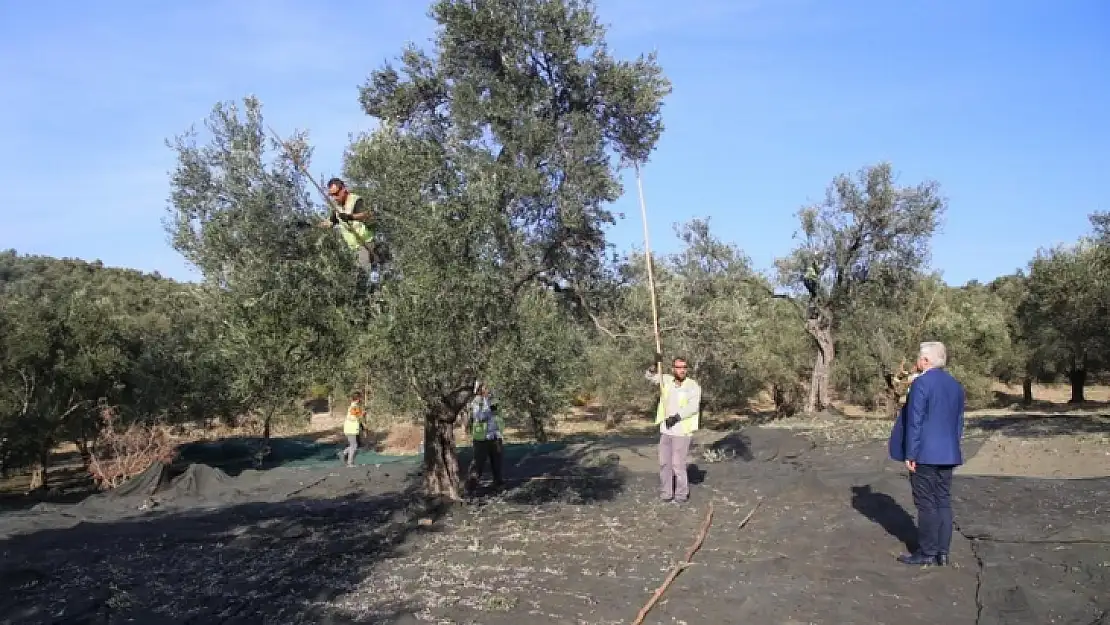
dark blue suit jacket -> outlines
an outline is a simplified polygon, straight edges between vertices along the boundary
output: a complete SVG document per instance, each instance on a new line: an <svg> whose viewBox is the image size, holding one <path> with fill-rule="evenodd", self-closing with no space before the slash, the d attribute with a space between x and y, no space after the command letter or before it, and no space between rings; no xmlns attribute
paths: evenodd
<svg viewBox="0 0 1110 625"><path fill-rule="evenodd" d="M911 384L906 402L894 425L889 442L890 457L897 461L913 460L920 464L960 466L963 462L961 443L964 426L965 391L961 384L944 369L933 368L920 375Z"/></svg>

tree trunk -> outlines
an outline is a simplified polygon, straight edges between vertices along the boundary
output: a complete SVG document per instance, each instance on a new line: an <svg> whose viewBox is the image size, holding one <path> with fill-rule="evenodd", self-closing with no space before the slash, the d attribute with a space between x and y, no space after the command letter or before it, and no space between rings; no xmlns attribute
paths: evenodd
<svg viewBox="0 0 1110 625"><path fill-rule="evenodd" d="M445 406L438 406L428 410L425 417L424 471L424 483L426 495L434 497L443 497L453 501L459 501L461 484L458 458L454 435L454 424L458 413L453 413Z"/></svg>
<svg viewBox="0 0 1110 625"><path fill-rule="evenodd" d="M1031 377L1025 377L1022 381L1022 387L1023 397L1022 401L1023 405L1028 406L1033 403L1033 394L1032 389L1033 381Z"/></svg>
<svg viewBox="0 0 1110 625"><path fill-rule="evenodd" d="M781 412L786 403L786 399L785 392L781 386L776 383L772 383L771 393L776 413L777 412Z"/></svg>
<svg viewBox="0 0 1110 625"><path fill-rule="evenodd" d="M545 422L542 415L530 410L528 415L532 428L533 434L537 442L542 444L548 442L548 436L546 431Z"/></svg>
<svg viewBox="0 0 1110 625"><path fill-rule="evenodd" d="M256 469L262 469L266 460L270 454L270 450L269 443L271 435L271 425L272 419L276 411L276 407L269 408L264 419L262 437L254 456L254 464Z"/></svg>
<svg viewBox="0 0 1110 625"><path fill-rule="evenodd" d="M90 446L88 440L84 436L78 437L73 441L79 453L84 467L86 471L90 471L92 456Z"/></svg>
<svg viewBox="0 0 1110 625"><path fill-rule="evenodd" d="M48 474L50 450L53 445L46 445L39 453L39 458L32 470L29 488L30 493L37 490L45 490L49 488Z"/></svg>
<svg viewBox="0 0 1110 625"><path fill-rule="evenodd" d="M614 429L621 424L623 415L618 411L610 407L606 406L604 410L605 420L605 428L608 430Z"/></svg>
<svg viewBox="0 0 1110 625"><path fill-rule="evenodd" d="M1084 368L1078 368L1068 372L1068 376L1071 387L1071 397L1068 403L1082 403L1085 401L1084 392L1087 375L1087 370Z"/></svg>
<svg viewBox="0 0 1110 625"><path fill-rule="evenodd" d="M829 407L831 403L830 382L831 369L835 356L834 343L831 328L831 314L826 311L819 311L815 318L807 320L806 328L817 344L817 351L812 372L809 391L805 407L805 413L814 413Z"/></svg>

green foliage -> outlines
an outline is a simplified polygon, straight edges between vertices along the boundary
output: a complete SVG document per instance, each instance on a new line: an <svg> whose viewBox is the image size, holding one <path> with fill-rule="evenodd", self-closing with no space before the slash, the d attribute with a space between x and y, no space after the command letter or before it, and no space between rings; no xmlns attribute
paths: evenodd
<svg viewBox="0 0 1110 625"><path fill-rule="evenodd" d="M810 361L810 348L795 306L786 300L771 298L771 283L752 269L750 260L735 246L722 242L712 234L708 221L695 219L676 230L684 245L679 253L653 261L666 361L676 356L686 357L691 367L690 374L704 387L703 404L708 411L741 408L771 386L785 396L796 396L799 390L798 374ZM603 317L599 321L598 342L589 351L591 385L584 389L603 402L636 403L642 408L654 391L644 381L643 372L653 359L650 295L643 256L629 256L618 265Z"/></svg>
<svg viewBox="0 0 1110 625"><path fill-rule="evenodd" d="M518 323L495 343L487 375L489 383L496 393L500 408L509 422L516 421L531 431L541 442L547 439L545 425L550 416L563 411L570 404L572 392L583 370L582 356L586 346L585 336L577 327L570 323L555 294L549 291L531 290L521 296L518 306Z"/></svg>
<svg viewBox="0 0 1110 625"><path fill-rule="evenodd" d="M815 307L837 313L850 309L864 299L870 304L895 302L914 281L929 259L929 242L946 208L945 201L939 196L939 185L930 181L909 188L895 185L893 169L887 162L860 170L854 178L844 175L837 176L829 187L823 204L805 207L799 211L801 243L789 256L777 261L781 283L798 291Z"/></svg>
<svg viewBox="0 0 1110 625"><path fill-rule="evenodd" d="M195 292L205 313L220 322L212 345L231 366L229 383L239 410L262 410L267 428L273 415L289 408L313 382L342 363L355 330L367 320L367 304L360 296L353 256L332 234L305 227L319 220L320 212L309 199L306 181L291 159L308 166L308 152L302 136L288 142L289 150L267 136L258 99L246 98L241 111L235 104L217 104L206 123L208 143L199 147L193 130L173 142L179 162L172 179L172 199L167 226L175 248L202 272L205 282Z"/></svg>
<svg viewBox="0 0 1110 625"><path fill-rule="evenodd" d="M118 410L122 425L159 418L179 420L227 414L226 363L212 357L205 325L197 310L190 286L133 271L105 268L98 263L18 256L13 252L0 255L0 441L0 460L6 467L20 467L45 460L43 456L58 442L73 441L85 454L100 431L100 407L111 406Z"/></svg>
<svg viewBox="0 0 1110 625"><path fill-rule="evenodd" d="M1017 314L1023 335L1041 372L1050 374L1096 371L1104 367L1108 361L1108 339L1110 311L1108 307L1108 276L1103 259L1104 249L1088 240L1072 246L1064 246L1039 251L1030 265L1026 284L1027 294L1018 305Z"/></svg>
<svg viewBox="0 0 1110 625"><path fill-rule="evenodd" d="M564 335L555 305L563 306L602 272L605 247L603 228L615 220L606 205L617 198L621 190L609 152L642 162L659 135L661 99L668 89L653 61L622 62L608 55L602 31L588 3L552 1L508 2L477 3L444 1L433 4L432 15L439 25L434 51L406 49L396 69L391 63L373 73L361 93L365 112L383 121L383 127L352 145L346 169L351 182L372 197L395 256L397 280L382 287L384 314L375 324L376 350L398 366L404 381L397 390L416 394L428 408L450 422L467 400L476 378L491 378L518 413L533 415L547 414L555 398L565 397L568 363L577 361L571 338Z"/></svg>

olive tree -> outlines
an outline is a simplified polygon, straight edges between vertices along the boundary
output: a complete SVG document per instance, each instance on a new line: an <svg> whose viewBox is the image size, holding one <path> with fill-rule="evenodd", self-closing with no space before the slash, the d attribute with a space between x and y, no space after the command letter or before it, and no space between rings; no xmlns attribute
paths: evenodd
<svg viewBox="0 0 1110 625"><path fill-rule="evenodd" d="M860 170L855 176L838 175L828 187L825 202L800 209L800 242L790 255L777 261L781 283L795 291L806 308L805 328L817 346L804 411L812 412L826 408L831 404L830 380L836 353L836 338L843 319L858 305L892 309L912 285L929 258L929 242L946 207L936 182L926 182L910 187L897 185L890 163L881 163Z"/></svg>
<svg viewBox="0 0 1110 625"><path fill-rule="evenodd" d="M1110 314L1106 294L1107 275L1102 268L1101 249L1090 241L1084 240L1077 244L1038 251L1037 255L1030 263L1027 283L1028 294L1019 304L1018 313L1024 336L1035 359L1045 371L1065 373L1071 385L1071 403L1084 402L1084 390L1089 374L1101 370L1108 360L1107 318Z"/></svg>
<svg viewBox="0 0 1110 625"><path fill-rule="evenodd" d="M271 137L263 121L261 101L249 96L241 105L218 103L205 123L205 143L199 143L200 133L191 130L170 143L178 156L171 182L172 192L166 227L174 247L203 274L203 287L192 291L205 314L218 321L212 347L230 367L231 387L240 411L260 413L263 423L263 439L268 438L273 417L288 410L318 375L341 365L351 338L363 326L370 307L360 288L353 257L334 236L308 225L320 221L320 210L311 199L308 182L297 165L308 166L310 153L304 135L283 142Z"/></svg>
<svg viewBox="0 0 1110 625"><path fill-rule="evenodd" d="M372 72L359 96L364 110L381 126L350 147L346 170L350 182L370 199L392 254L392 277L381 285L382 313L374 323L378 361L389 367L393 390L419 399L425 420L425 484L429 494L456 497L460 480L452 429L478 378L487 379L537 419L552 407L548 400L529 406L525 397L552 399L567 376L566 351L542 348L560 343L559 326L570 321L566 310L600 273L607 245L603 228L615 220L607 206L623 192L617 176L621 163L644 163L661 133L661 104L670 87L652 57L620 61L609 52L591 3L574 0L440 0L430 8L438 29L431 49L406 48L399 59ZM551 391L520 393L521 385L538 385L546 379Z"/></svg>

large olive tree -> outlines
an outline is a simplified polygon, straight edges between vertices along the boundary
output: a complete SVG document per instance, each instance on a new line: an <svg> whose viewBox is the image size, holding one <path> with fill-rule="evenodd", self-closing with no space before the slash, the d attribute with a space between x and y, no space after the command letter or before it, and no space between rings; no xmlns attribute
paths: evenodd
<svg viewBox="0 0 1110 625"><path fill-rule="evenodd" d="M591 2L572 0L440 0L430 10L439 28L431 49L406 48L399 60L374 71L360 92L363 109L381 123L378 130L355 141L348 154L347 173L352 184L370 198L393 257L392 274L382 288L382 313L373 325L376 362L389 389L418 399L425 417L425 470L428 494L457 497L459 480L453 428L479 377L490 379L508 401L507 412L542 420L565 394L576 349L564 329L570 318L563 309L600 273L607 245L603 228L615 220L607 206L623 192L617 176L620 161L643 164L661 134L660 108L670 87L652 57L622 62L610 54Z"/></svg>

